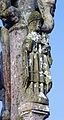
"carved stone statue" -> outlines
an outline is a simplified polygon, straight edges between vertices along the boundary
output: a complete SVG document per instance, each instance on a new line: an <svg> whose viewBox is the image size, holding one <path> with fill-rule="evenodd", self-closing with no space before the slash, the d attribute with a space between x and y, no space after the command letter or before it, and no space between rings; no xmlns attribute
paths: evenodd
<svg viewBox="0 0 64 120"><path fill-rule="evenodd" d="M33 82L33 84L36 84L37 82L37 86L38 92L43 92L45 94L49 91L52 86L51 78L49 68L51 67L52 61L51 55L50 52L50 48L49 44L47 40L48 40L48 36L46 34L42 34L42 36L36 33L36 32L32 32L28 34L27 38L24 42L23 47L23 66L24 76L23 74L24 78L23 76L24 79L23 84L26 89L29 87L31 82ZM34 85L32 85L33 90L34 92ZM44 38L47 37L46 39Z"/></svg>
<svg viewBox="0 0 64 120"><path fill-rule="evenodd" d="M49 115L49 110L48 106L49 102L47 97L47 93L49 92L52 87L52 82L50 72L50 68L52 63L51 52L51 48L49 44L49 37L48 32L49 34L52 30L54 26L54 20L53 20L55 8L56 8L56 0L0 0L0 17L2 20L4 25L7 29L4 28L4 33L2 28L1 32L2 34L2 40L0 41L5 41L4 43L2 42L3 56L6 55L6 60L2 60L4 65L4 61L6 61L5 67L6 66L10 65L9 66L7 70L6 69L8 75L9 72L9 81L8 89L6 88L7 91L10 90L10 99L6 102L10 103L11 109L11 120L20 120L18 119L25 120L35 120L41 120L47 118ZM8 113L10 112L10 107L8 108L7 106L9 112ZM7 37L7 39L5 39L5 34ZM9 60L8 62L7 60L7 55ZM9 55L7 54L6 53L6 52L10 54ZM11 85L11 88L9 89L10 86L9 85ZM8 46L5 45L7 44Z"/></svg>
<svg viewBox="0 0 64 120"><path fill-rule="evenodd" d="M0 10L0 19L1 17L3 21L11 26L12 25L18 22L20 19L24 17L24 18L26 21L29 16L30 12L34 11L36 10L40 12L42 17L42 24L43 24L41 29L43 30L41 31L48 33L52 31L50 30L52 30L54 26L54 22L53 20L55 8L56 2L56 0L32 0L31 2L28 0L12 0L14 1L10 0L7 0L3 1L5 0L0 0L0 7L1 5Z"/></svg>
<svg viewBox="0 0 64 120"><path fill-rule="evenodd" d="M27 36L26 40L24 40L23 44L23 48L21 49L23 49L22 53L23 55L22 60L23 58L22 62L23 61L22 63L23 67L23 85L25 89L26 92L27 90L29 95L31 94L30 91L31 89L33 92L33 97L35 94L36 93L38 97L37 96L37 99L40 95L42 99L43 98L41 101L40 100L36 99L36 102L39 102L37 101L44 102L46 101L47 98L46 97L46 92L47 94L50 90L52 86L52 84L50 72L49 68L51 67L52 61L51 55L50 51L51 49L49 45L48 38L49 40L49 36L45 33L43 33L41 29L42 23L41 24L42 18L39 12L35 11L31 13L28 20L28 30L29 32ZM43 99L45 99L45 101L43 101ZM33 101L35 101L34 99ZM29 98L30 100L30 97Z"/></svg>

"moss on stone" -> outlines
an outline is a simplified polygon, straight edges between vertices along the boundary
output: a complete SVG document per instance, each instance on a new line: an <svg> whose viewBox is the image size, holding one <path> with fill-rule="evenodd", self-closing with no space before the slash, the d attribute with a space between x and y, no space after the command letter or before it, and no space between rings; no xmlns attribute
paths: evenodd
<svg viewBox="0 0 64 120"><path fill-rule="evenodd" d="M32 22L32 21L39 20L42 18L40 13L36 11L33 11L30 15L28 20L28 24Z"/></svg>
<svg viewBox="0 0 64 120"><path fill-rule="evenodd" d="M5 119L6 120L10 120L10 112L7 110L5 110L2 115L3 120Z"/></svg>
<svg viewBox="0 0 64 120"><path fill-rule="evenodd" d="M22 120L24 119L20 117L20 116L19 114L16 120Z"/></svg>

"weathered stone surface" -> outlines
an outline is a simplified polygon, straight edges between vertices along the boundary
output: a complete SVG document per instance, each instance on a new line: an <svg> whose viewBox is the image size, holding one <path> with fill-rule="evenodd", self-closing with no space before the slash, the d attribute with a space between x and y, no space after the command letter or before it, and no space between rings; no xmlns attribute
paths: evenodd
<svg viewBox="0 0 64 120"><path fill-rule="evenodd" d="M20 17L20 11L16 8L12 6L10 7L3 12L1 13L3 14L0 14L1 17L4 22L9 24L9 26L11 26L19 21Z"/></svg>
<svg viewBox="0 0 64 120"><path fill-rule="evenodd" d="M18 109L19 113L17 114L19 114L21 119L24 120L31 120L29 119L34 120L41 120L45 118L46 116L46 119L49 115L49 109L48 105L45 105L37 103L26 103L22 105L20 105L20 107ZM22 111L22 112L21 113L21 111Z"/></svg>
<svg viewBox="0 0 64 120"><path fill-rule="evenodd" d="M14 0L13 2L9 0L8 1L7 3L7 0L4 2L5 1L0 1L1 8L0 17L1 19L2 17L2 20L10 25L13 24L12 25L20 20L21 18L25 20L26 24L27 23L27 19L28 19L31 12L37 10L38 12L38 8L42 16L42 25L43 23L41 30L44 32L50 33L52 30L54 26L54 22L53 19L55 8L56 0L51 0L53 1L49 0L50 1L46 0L48 1L40 0L34 0L36 1L32 0L31 1L29 0L18 0L15 2ZM12 5L14 6L11 6ZM10 23L11 21L11 24Z"/></svg>
<svg viewBox="0 0 64 120"><path fill-rule="evenodd" d="M51 77L49 68L50 69L52 62L51 54L50 51L51 49L49 45L48 38L48 33L50 33L52 31L54 24L53 18L54 14L55 7L56 1L54 0L20 0L12 1L8 0L3 1L1 0L0 3L1 8L0 9L0 17L8 26L9 24L9 32L7 29L3 28L2 31L2 36L1 43L2 41L3 61L3 67L4 83L6 91L6 109L9 110L8 112L6 110L3 115L3 119L10 119L10 113L8 114L9 111L11 110L11 120L42 120L47 119L45 118L49 116L49 111L48 107L49 103L48 99L46 95L50 90L52 86L52 84ZM6 117L9 116L9 118Z"/></svg>
<svg viewBox="0 0 64 120"><path fill-rule="evenodd" d="M10 47L9 34L7 29L6 28L2 28L1 31L1 39L2 47L3 61L3 73L4 85L6 92L6 99L5 97L6 103L6 109L10 111L11 103L11 87L10 74Z"/></svg>
<svg viewBox="0 0 64 120"><path fill-rule="evenodd" d="M11 119L16 120L18 113L18 106L21 102L23 99L23 95L22 80L22 44L24 40L25 38L26 40L27 30L25 29L18 29L20 30L15 30L10 33L10 50L11 64Z"/></svg>
<svg viewBox="0 0 64 120"><path fill-rule="evenodd" d="M50 33L52 30L54 26L53 15L54 17L55 6L56 0L38 0L38 7L41 13L42 17L44 21L44 22L42 26L42 31L46 33Z"/></svg>
<svg viewBox="0 0 64 120"><path fill-rule="evenodd" d="M26 89L30 87L31 81L33 85L32 84L32 89L35 93L34 89L38 89L38 95L39 93L40 92L46 93L51 89L52 85L51 77L49 67L53 64L48 62L50 61L49 59L51 59L51 61L52 62L52 59L50 53L50 48L48 40L48 36L46 34L42 34L42 36L36 33L37 32L32 32L30 33L29 33L26 40L24 41L23 46L23 52L22 50L23 54L22 52L23 56L23 77L24 81L23 79L23 84ZM44 88L44 83L45 85L45 91ZM25 61L29 60L28 61L28 62ZM38 86L36 84L37 82Z"/></svg>
<svg viewBox="0 0 64 120"><path fill-rule="evenodd" d="M4 111L4 113L2 115L2 120L10 120L10 112L8 110Z"/></svg>
<svg viewBox="0 0 64 120"><path fill-rule="evenodd" d="M0 52L0 102L2 102L2 106L3 104L2 109L0 107L1 111L0 116L0 120L1 120L1 118L2 114L5 109L5 90L4 85L3 72L3 63L2 52ZM1 27L0 29L0 40L1 38Z"/></svg>
<svg viewBox="0 0 64 120"><path fill-rule="evenodd" d="M11 1L9 0L0 0L0 14L4 13L2 12L4 11L11 5Z"/></svg>

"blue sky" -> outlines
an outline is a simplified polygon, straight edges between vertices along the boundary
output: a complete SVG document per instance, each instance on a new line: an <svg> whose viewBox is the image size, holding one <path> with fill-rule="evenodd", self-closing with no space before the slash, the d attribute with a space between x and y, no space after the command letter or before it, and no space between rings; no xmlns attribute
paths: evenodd
<svg viewBox="0 0 64 120"><path fill-rule="evenodd" d="M0 103L0 113L1 115L2 104L1 100Z"/></svg>
<svg viewBox="0 0 64 120"><path fill-rule="evenodd" d="M47 120L64 120L64 77L63 79L64 75L63 77L64 73L64 0L57 0L57 2L55 14L55 19L54 17L55 21L55 25L54 29L50 35L50 41L51 49L53 50L51 50L53 61L52 67L51 70L52 80L53 82L53 86L50 92L51 93L48 93L49 100L50 112L51 115L50 116Z"/></svg>
<svg viewBox="0 0 64 120"><path fill-rule="evenodd" d="M64 75L63 77L64 73L64 53L63 55L64 49L64 35L63 37L64 33L64 0L57 0L57 2L55 14L54 21L55 19L55 25L54 29L50 35L50 40L52 59L53 57L53 63L51 69L51 74L52 78L53 86L51 90L48 94L49 101L50 113L50 117L46 120L64 120L64 77L63 79Z"/></svg>

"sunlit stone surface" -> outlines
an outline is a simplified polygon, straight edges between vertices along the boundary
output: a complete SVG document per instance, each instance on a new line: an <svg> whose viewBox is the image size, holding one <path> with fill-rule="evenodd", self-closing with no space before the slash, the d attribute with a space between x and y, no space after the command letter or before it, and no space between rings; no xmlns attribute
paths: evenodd
<svg viewBox="0 0 64 120"><path fill-rule="evenodd" d="M1 29L1 42L2 46L3 62L3 70L4 86L6 90L5 100L6 108L2 116L2 120L42 120L46 119L49 115L50 114L49 107L49 101L47 97L47 93L49 92L52 87L52 82L50 72L50 68L52 64L51 49L50 45L49 44L49 37L48 33L49 33L53 30L54 24L54 20L53 20L56 2L55 0L13 0L15 1L7 0L0 0L0 18L1 18L3 22L4 28Z"/></svg>

